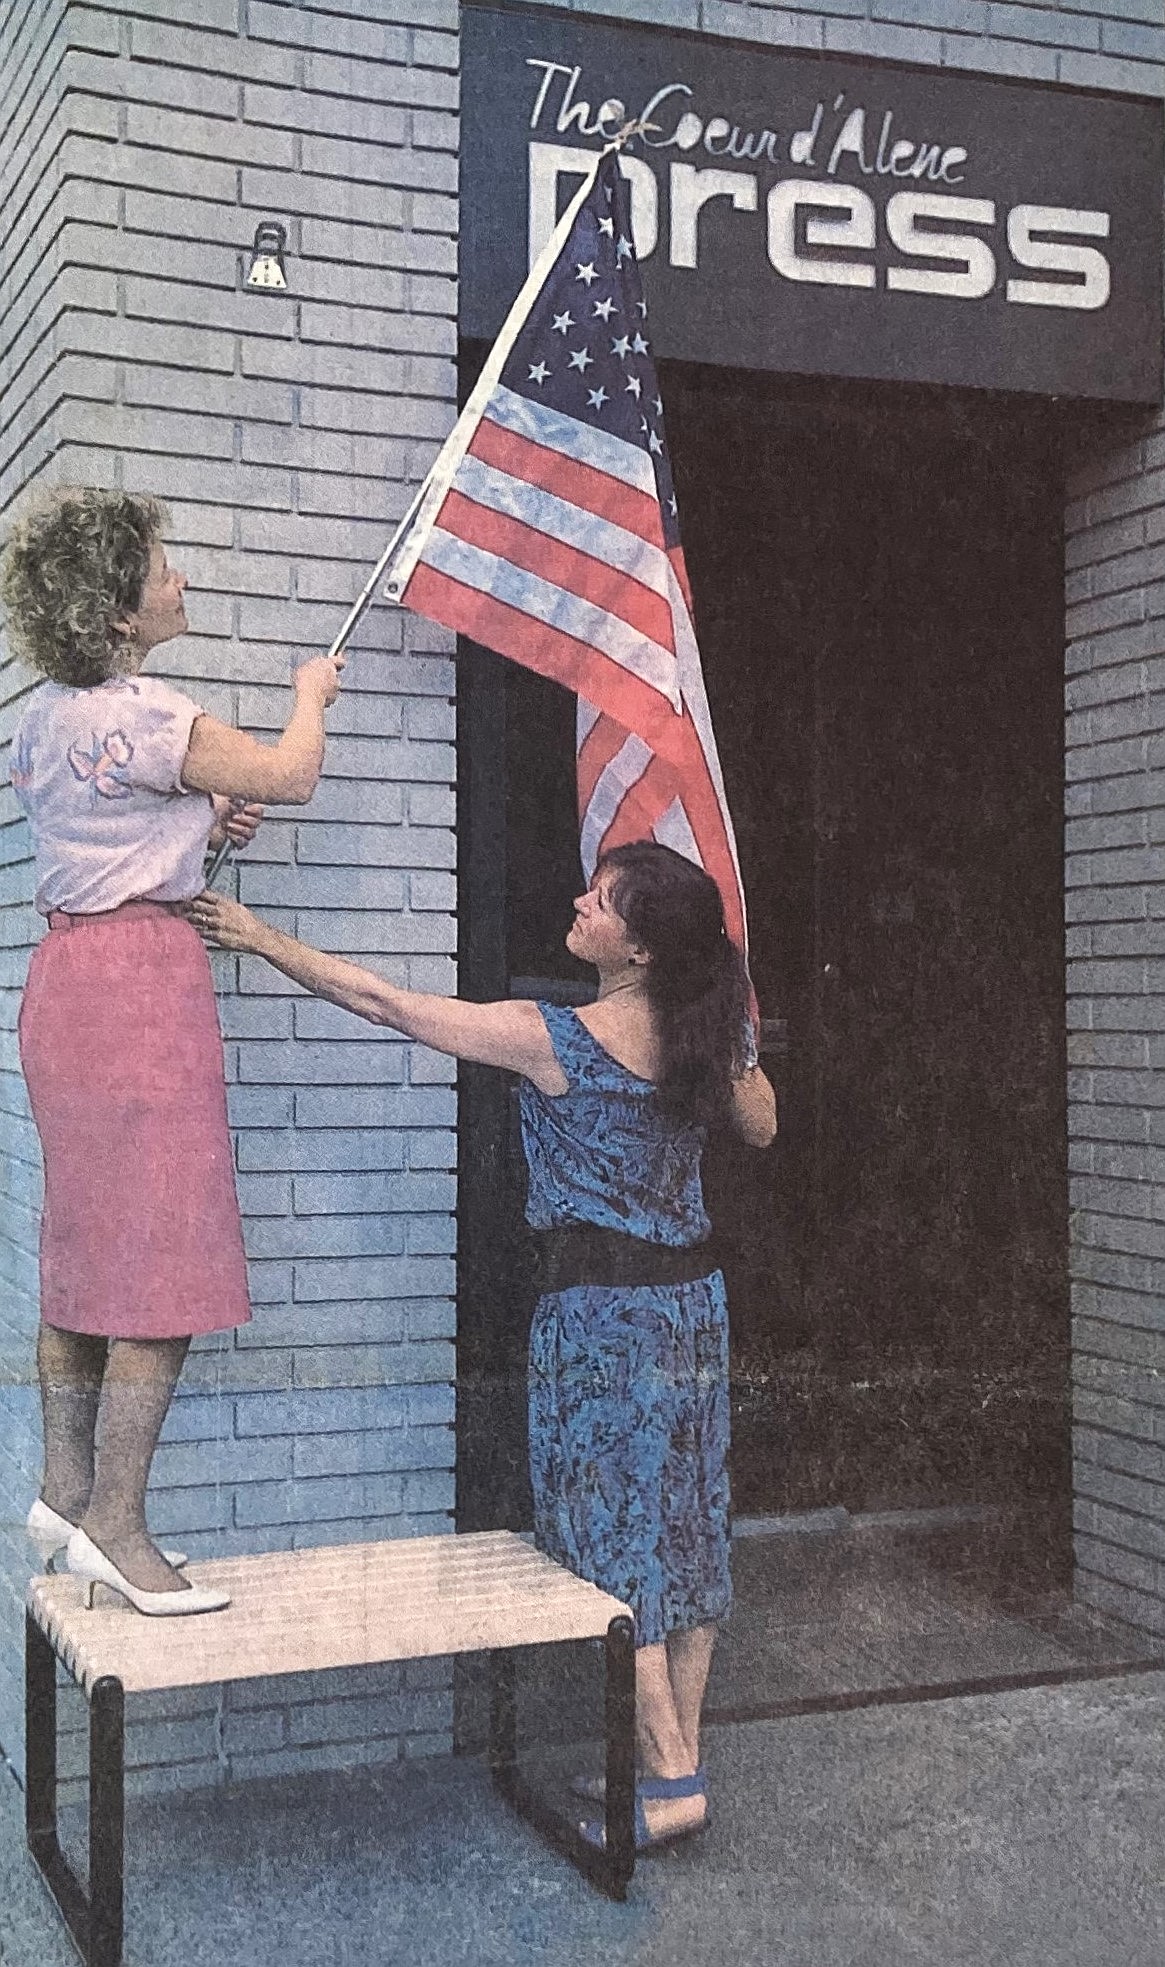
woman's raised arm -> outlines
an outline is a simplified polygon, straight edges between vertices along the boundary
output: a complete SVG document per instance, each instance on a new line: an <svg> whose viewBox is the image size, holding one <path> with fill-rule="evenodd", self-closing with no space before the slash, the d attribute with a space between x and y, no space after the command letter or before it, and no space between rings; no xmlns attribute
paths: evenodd
<svg viewBox="0 0 1165 1967"><path fill-rule="evenodd" d="M209 939L225 948L258 955L310 993L335 1003L370 1022L391 1027L444 1053L522 1073L550 1095L566 1091L566 1081L537 1005L524 999L482 1004L399 988L354 963L315 950L265 923L240 904L207 889L191 906L192 921Z"/></svg>
<svg viewBox="0 0 1165 1967"><path fill-rule="evenodd" d="M192 726L181 779L188 788L266 803L306 804L318 784L324 756L323 710L336 700L344 657L319 657L301 666L294 675L295 701L287 726L275 745L264 743L203 713Z"/></svg>

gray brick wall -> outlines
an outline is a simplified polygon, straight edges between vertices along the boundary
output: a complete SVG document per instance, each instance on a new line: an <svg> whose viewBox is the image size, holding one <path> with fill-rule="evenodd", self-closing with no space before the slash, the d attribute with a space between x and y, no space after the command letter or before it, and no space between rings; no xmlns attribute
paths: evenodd
<svg viewBox="0 0 1165 1967"><path fill-rule="evenodd" d="M1165 91L1165 13L1160 0L1071 0L1067 4L1002 4L1002 0L792 0L791 5L768 0L568 0L571 11L688 29L759 43L1043 80L1112 91L1154 95Z"/></svg>
<svg viewBox="0 0 1165 1967"><path fill-rule="evenodd" d="M158 493L173 507L172 556L189 573L192 632L154 665L213 711L263 736L281 728L290 704L289 657L325 648L455 414L457 47L456 0L249 0L133 0L68 7L7 9L16 60L0 63L17 114L0 147L7 238L0 278L5 303L0 509L10 518L38 484L79 480ZM215 957L255 1318L247 1329L196 1343L157 1456L151 1521L197 1556L450 1529L453 1494L454 1086L449 1062L307 999L256 962ZM237 875L241 896L312 942L353 953L395 980L441 991L455 986L452 638L422 621L376 607L355 637L344 696L331 714L327 774L310 808L273 812ZM131 1703L130 1762L140 1788L419 1753L448 1741L448 1667L432 1664ZM18 1529L38 1475L39 1437L30 1381L39 1175L12 1031L28 948L36 936L27 835L6 788L0 795L0 1094L4 1375L0 1456L4 1591L0 1637L0 1744L19 1755L18 1604L29 1561ZM247 292L241 282L255 223L270 216L289 227L289 292ZM31 679L3 668L2 742Z"/></svg>
<svg viewBox="0 0 1165 1967"><path fill-rule="evenodd" d="M1076 476L1067 513L1067 926L1077 1587L1080 1597L1160 1634L1165 1632L1165 1185L1165 702L1165 429L1152 429L1132 443L1114 446Z"/></svg>
<svg viewBox="0 0 1165 1967"><path fill-rule="evenodd" d="M37 1318L37 1216L41 1194L39 1156L16 1054L16 1017L29 946L35 935L26 832L3 770L0 774L0 1414L0 1744L18 1746L23 1695L17 1646L29 1552L14 1534L14 1518L28 1507L28 1470L39 1458L39 1419L28 1378ZM37 400L53 400L41 336L70 291L67 273L52 258L52 244L74 210L101 210L101 196L88 200L67 189L53 168L72 126L88 127L88 119L64 92L64 0L37 10L8 6L0 14L0 212L19 215L8 233L0 223L0 485L10 479L13 454L39 453ZM6 738L31 681L0 647L0 739ZM46 256L33 286L20 279L20 265L35 267Z"/></svg>

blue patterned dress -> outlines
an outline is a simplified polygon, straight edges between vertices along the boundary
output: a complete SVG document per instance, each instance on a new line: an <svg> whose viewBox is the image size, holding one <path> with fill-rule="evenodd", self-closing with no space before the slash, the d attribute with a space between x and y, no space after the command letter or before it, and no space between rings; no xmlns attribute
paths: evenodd
<svg viewBox="0 0 1165 1967"><path fill-rule="evenodd" d="M723 1276L718 1272L680 1284L620 1286L578 1285L545 1294L538 1300L530 1338L529 1439L537 1547L633 1608L639 1645L660 1643L666 1634L721 1619L730 1608L728 1447L729 1417L727 1316ZM655 1107L653 1086L614 1060L572 1011L542 1002L540 1009L569 1087L563 1096L545 1096L528 1079L521 1082L522 1139L529 1171L527 1219L535 1229L589 1222L673 1247L699 1242L710 1230L699 1177L704 1130L674 1125Z"/></svg>

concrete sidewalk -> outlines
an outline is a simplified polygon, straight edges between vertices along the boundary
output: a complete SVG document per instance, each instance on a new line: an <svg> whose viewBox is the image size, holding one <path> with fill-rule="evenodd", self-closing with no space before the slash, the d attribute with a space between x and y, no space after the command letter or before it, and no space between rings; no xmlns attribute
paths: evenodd
<svg viewBox="0 0 1165 1967"><path fill-rule="evenodd" d="M127 1825L127 1964L137 1967L351 1967L408 1960L410 1967L617 1967L722 1967L1110 1967L1159 1967L1165 1952L1165 1670L1119 1678L710 1729L707 1756L716 1822L702 1839L641 1862L626 1906L605 1902L494 1798L480 1762L451 1758L129 1803ZM75 1956L23 1850L19 1792L8 1772L0 1772L0 1955L5 1967L65 1967Z"/></svg>

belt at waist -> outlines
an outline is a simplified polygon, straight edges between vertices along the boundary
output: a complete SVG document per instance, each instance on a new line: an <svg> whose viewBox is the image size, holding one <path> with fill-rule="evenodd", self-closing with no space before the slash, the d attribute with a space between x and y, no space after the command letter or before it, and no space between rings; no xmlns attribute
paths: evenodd
<svg viewBox="0 0 1165 1967"><path fill-rule="evenodd" d="M610 1287L678 1284L706 1277L720 1267L713 1239L686 1246L663 1245L594 1224L578 1223L533 1231L539 1291L546 1293L586 1284Z"/></svg>
<svg viewBox="0 0 1165 1967"><path fill-rule="evenodd" d="M179 901L152 901L143 899L128 901L110 910L76 913L51 909L46 917L52 929L76 929L87 925L161 914L186 918L189 903Z"/></svg>

